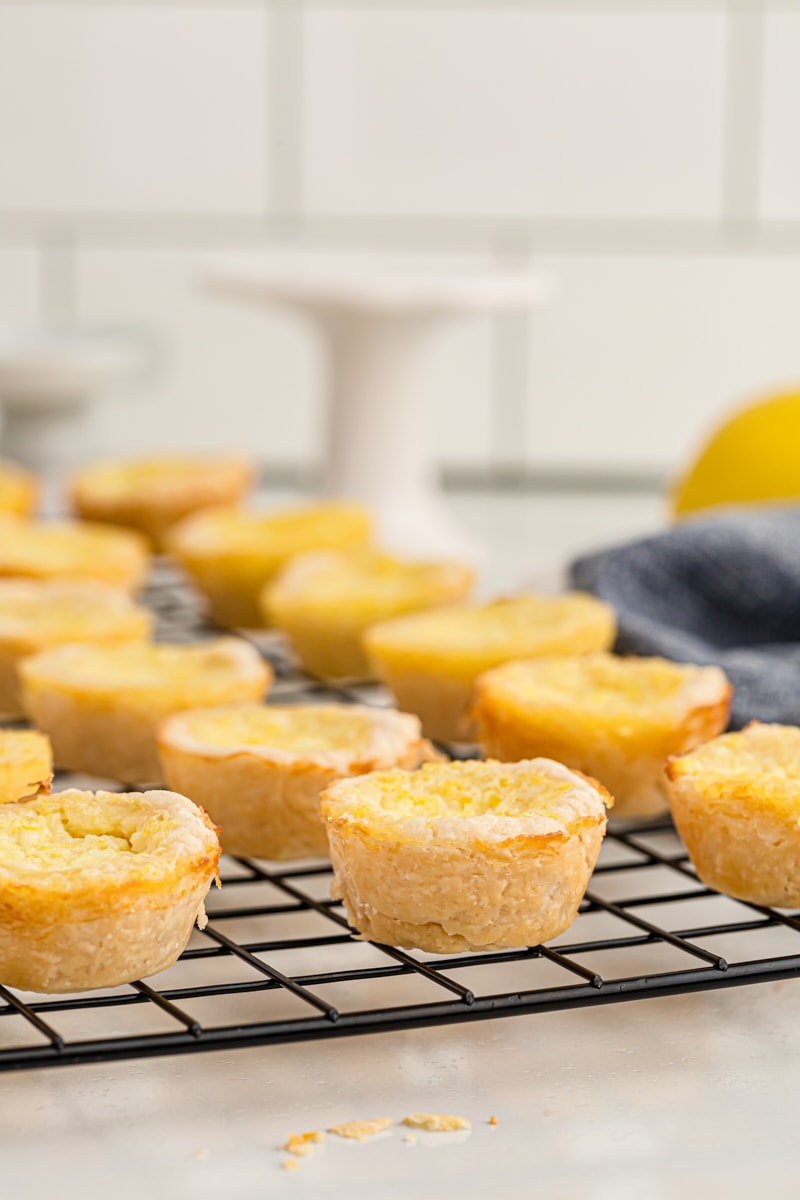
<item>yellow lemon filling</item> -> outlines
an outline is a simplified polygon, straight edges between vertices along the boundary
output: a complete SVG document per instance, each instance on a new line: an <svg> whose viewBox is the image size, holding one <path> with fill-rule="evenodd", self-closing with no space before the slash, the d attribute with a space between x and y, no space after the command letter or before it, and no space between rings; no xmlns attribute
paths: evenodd
<svg viewBox="0 0 800 1200"><path fill-rule="evenodd" d="M265 564L280 564L288 557L306 550L329 546L365 544L369 537L370 521L366 511L355 505L331 503L272 513L248 513L233 509L215 509L199 515L182 524L175 536L178 551L216 553L226 560L248 555Z"/></svg>
<svg viewBox="0 0 800 1200"><path fill-rule="evenodd" d="M492 760L426 764L416 771L391 770L373 773L330 788L323 796L323 813L329 820L362 823L374 834L383 831L391 836L468 837L472 822L472 833L496 839L513 837L519 834L536 836L565 832L574 820L581 821L588 810L599 818L613 802L595 783L586 781L562 765L544 758L508 764Z"/></svg>
<svg viewBox="0 0 800 1200"><path fill-rule="evenodd" d="M302 759L322 755L331 750L347 749L355 755L366 754L374 739L375 715L369 711L347 706L293 706L285 707L253 705L238 705L228 710L199 710L183 716L180 726L181 737L201 745L222 749L237 748L274 748Z"/></svg>
<svg viewBox="0 0 800 1200"><path fill-rule="evenodd" d="M79 521L39 522L21 517L2 515L0 519L0 576L19 576L37 578L85 578L102 580L132 589L142 582L149 558L143 538L132 531L112 529Z"/></svg>
<svg viewBox="0 0 800 1200"><path fill-rule="evenodd" d="M366 622L388 615L460 598L469 587L472 577L471 569L456 563L403 561L384 554L361 553L351 554L331 552L297 557L265 594L265 603L279 625L283 617L310 615L322 617L332 614L354 623Z"/></svg>
<svg viewBox="0 0 800 1200"><path fill-rule="evenodd" d="M192 644L129 644L98 646L71 644L44 651L24 661L20 669L27 683L45 681L77 692L106 691L121 695L154 691L163 699L163 692L185 694L188 700L197 701L205 694L217 695L220 691L230 690L232 700L241 681L268 681L270 673L257 651L246 643L235 638L220 638L206 643Z"/></svg>
<svg viewBox="0 0 800 1200"><path fill-rule="evenodd" d="M138 793L93 792L73 790L41 796L24 803L0 806L0 875L13 869L30 883L36 875L57 873L85 877L93 868L107 876L116 860L123 871L133 869L138 877L163 874L166 867L171 874L176 856L206 853L216 840L208 822L185 798L162 792ZM135 856L135 868L118 860L131 860ZM189 824L178 827L178 817Z"/></svg>
<svg viewBox="0 0 800 1200"><path fill-rule="evenodd" d="M668 768L671 780L691 782L704 796L709 806L740 801L755 808L780 810L800 820L800 727L755 723L738 732L719 736L691 753L671 760Z"/></svg>
<svg viewBox="0 0 800 1200"><path fill-rule="evenodd" d="M238 461L197 457L165 455L141 460L100 463L86 468L75 476L75 485L80 489L85 488L91 495L111 500L134 498L157 503L160 498L168 499L176 492L203 482L207 476L221 477L228 473L237 478L244 473L244 465Z"/></svg>
<svg viewBox="0 0 800 1200"><path fill-rule="evenodd" d="M148 611L134 605L126 592L95 583L0 579L0 639L16 638L40 644L71 641L98 640L111 635L146 638L152 626L152 618Z"/></svg>
<svg viewBox="0 0 800 1200"><path fill-rule="evenodd" d="M451 606L381 622L371 627L365 635L366 650L379 662L384 659L393 664L419 664L424 670L440 669L445 672L467 677L510 658L559 653L584 653L609 647L615 635L615 620L612 610L600 601L580 592L553 597L526 595L499 600L483 606Z"/></svg>
<svg viewBox="0 0 800 1200"><path fill-rule="evenodd" d="M0 461L0 513L25 514L31 511L36 499L37 487L34 477L22 468L11 462Z"/></svg>
<svg viewBox="0 0 800 1200"><path fill-rule="evenodd" d="M48 786L53 767L50 743L44 734L29 730L0 730L0 804L15 801L33 793L42 785Z"/></svg>
<svg viewBox="0 0 800 1200"><path fill-rule="evenodd" d="M560 656L527 661L515 661L499 666L481 678L478 688L494 698L542 713L568 710L570 714L614 730L624 721L644 726L672 719L690 704L713 703L718 697L722 679L718 671L677 664L658 658L643 659L619 658L609 654L593 654L579 657Z"/></svg>

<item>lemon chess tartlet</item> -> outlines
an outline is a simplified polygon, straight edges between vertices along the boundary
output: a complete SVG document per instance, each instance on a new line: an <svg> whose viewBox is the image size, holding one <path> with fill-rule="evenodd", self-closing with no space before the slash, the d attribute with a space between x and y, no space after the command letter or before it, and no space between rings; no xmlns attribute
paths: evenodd
<svg viewBox="0 0 800 1200"><path fill-rule="evenodd" d="M601 785L547 759L509 764L472 761L424 765L417 772L383 771L334 784L323 793L320 810L327 831L335 876L332 894L343 899L350 922L367 940L443 953L540 944L564 931L574 919L598 855L606 827L606 807L614 802Z"/></svg>
<svg viewBox="0 0 800 1200"><path fill-rule="evenodd" d="M203 900L217 872L219 848L215 830L204 813L184 797L165 791L127 794L70 790L0 807L0 983L22 989L55 993L114 986L167 969L184 949L196 919L203 920Z"/></svg>
<svg viewBox="0 0 800 1200"><path fill-rule="evenodd" d="M265 621L288 634L304 670L320 679L367 679L371 671L361 643L365 628L381 619L463 600L473 583L472 568L453 562L411 562L368 551L353 553L324 551L294 557L261 595Z"/></svg>
<svg viewBox="0 0 800 1200"><path fill-rule="evenodd" d="M0 460L0 513L27 515L34 509L38 496L38 485L34 476L22 467L7 460Z"/></svg>
<svg viewBox="0 0 800 1200"><path fill-rule="evenodd" d="M247 512L228 508L212 509L188 518L175 527L168 539L168 548L192 579L206 599L213 619L224 626L261 627L265 621L259 601L262 590L291 557L307 551L330 548L356 549L369 543L371 525L369 516L363 508L353 504L331 502L323 504L267 513Z"/></svg>
<svg viewBox="0 0 800 1200"><path fill-rule="evenodd" d="M221 638L195 644L122 644L115 646L69 644L46 650L22 660L19 669L23 707L36 726L50 736L57 767L130 782L155 782L162 779L155 738L157 722L173 712L247 699L260 699L271 682L272 673L256 650L241 639Z"/></svg>
<svg viewBox="0 0 800 1200"><path fill-rule="evenodd" d="M151 634L153 618L149 611L134 604L127 592L98 583L0 578L0 714L19 715L23 712L18 686L17 667L20 660L42 649L69 642L114 643L147 640Z"/></svg>
<svg viewBox="0 0 800 1200"><path fill-rule="evenodd" d="M150 556L146 541L141 535L134 532L86 522L67 520L48 522L3 514L0 518L0 577L21 577L39 579L94 580L135 592L143 583L149 566Z"/></svg>
<svg viewBox="0 0 800 1200"><path fill-rule="evenodd" d="M53 767L51 746L48 738L39 731L4 729L0 731L0 804L16 801L49 788Z"/></svg>
<svg viewBox="0 0 800 1200"><path fill-rule="evenodd" d="M158 730L158 744L166 782L204 807L220 826L223 849L229 853L276 859L328 854L327 839L318 813L320 793L337 779L392 767L416 768L429 752L416 717L388 710L352 705L312 705L280 706L248 704L184 713L168 718Z"/></svg>
<svg viewBox="0 0 800 1200"><path fill-rule="evenodd" d="M727 726L732 688L720 668L676 664L659 658L622 658L602 653L576 657L554 657L509 662L481 675L476 682L473 709L484 753L507 762L544 755L599 779L615 798L614 816L653 816L668 809L664 763L669 755L683 753L718 735Z"/></svg>
<svg viewBox="0 0 800 1200"><path fill-rule="evenodd" d="M701 880L710 887L735 898L768 906L797 908L800 904L800 729L793 726L752 723L739 732L723 735L683 756L670 759L667 766L670 805L675 824Z"/></svg>
<svg viewBox="0 0 800 1200"><path fill-rule="evenodd" d="M372 625L364 634L364 647L377 676L389 686L399 708L420 715L425 735L443 741L471 740L476 732L467 713L475 680L483 671L512 659L552 654L581 654L610 648L615 636L615 617L610 607L581 592L557 596L519 595L483 605L448 606L424 613L416 613Z"/></svg>
<svg viewBox="0 0 800 1200"><path fill-rule="evenodd" d="M82 518L133 528L145 534L157 549L162 549L168 529L187 516L208 507L238 503L251 485L254 470L248 462L236 457L164 455L138 459L101 462L87 466L73 475L70 485L70 495L74 509Z"/></svg>

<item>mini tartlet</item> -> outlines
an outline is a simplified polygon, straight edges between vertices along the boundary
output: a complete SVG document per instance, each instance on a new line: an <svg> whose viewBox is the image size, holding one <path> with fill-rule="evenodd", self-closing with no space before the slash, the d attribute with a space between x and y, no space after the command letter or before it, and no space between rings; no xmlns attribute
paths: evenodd
<svg viewBox="0 0 800 1200"><path fill-rule="evenodd" d="M718 735L728 723L732 688L721 669L678 664L659 658L621 658L602 653L576 657L556 657L509 662L481 675L476 682L473 709L484 753L507 762L544 755L599 779L615 798L614 816L653 816L668 810L664 764L669 755L683 753Z"/></svg>
<svg viewBox="0 0 800 1200"><path fill-rule="evenodd" d="M173 712L247 699L260 699L272 681L272 672L255 649L239 638L221 638L195 644L124 644L113 646L69 644L40 652L21 661L19 669L23 706L35 725L50 736L57 767L129 782L154 782L162 780L155 739L157 722Z"/></svg>
<svg viewBox="0 0 800 1200"><path fill-rule="evenodd" d="M252 484L253 470L249 463L237 457L161 455L131 460L105 461L89 465L74 474L70 483L70 497L75 510L82 518L136 529L148 537L156 549L163 549L168 530L179 521L196 512L209 507L238 503Z"/></svg>
<svg viewBox="0 0 800 1200"><path fill-rule="evenodd" d="M265 586L292 557L310 550L333 548L354 549L366 546L370 540L371 522L366 510L354 504L332 502L274 512L257 513L227 508L211 509L186 519L174 528L168 538L168 548L206 598L212 618L223 626L260 628L264 622L259 597Z"/></svg>
<svg viewBox="0 0 800 1200"><path fill-rule="evenodd" d="M38 500L38 483L32 474L16 463L0 459L0 513L26 515L32 512Z"/></svg>
<svg viewBox="0 0 800 1200"><path fill-rule="evenodd" d="M152 630L153 618L149 611L134 604L127 592L94 582L62 582L58 580L0 579L0 714L21 715L23 711L18 687L17 666L21 659L48 647L71 642L114 643L148 640Z"/></svg>
<svg viewBox="0 0 800 1200"><path fill-rule="evenodd" d="M48 789L53 771L52 752L49 740L43 733L31 730L1 729L0 734L0 804L13 802Z"/></svg>
<svg viewBox="0 0 800 1200"><path fill-rule="evenodd" d="M0 518L0 577L17 577L37 579L92 580L134 591L142 585L149 567L150 555L145 538L134 532L81 521L64 520L48 522L2 514Z"/></svg>
<svg viewBox="0 0 800 1200"><path fill-rule="evenodd" d="M432 611L407 615L372 625L364 634L364 648L377 676L388 685L399 708L420 715L425 735L443 741L473 740L476 731L467 713L475 680L482 672L511 659L553 654L582 654L610 648L615 636L615 617L610 607L583 592L557 596L519 595L480 605L447 606Z"/></svg>
<svg viewBox="0 0 800 1200"><path fill-rule="evenodd" d="M409 612L461 601L472 587L473 570L468 566L453 562L403 561L381 553L324 551L294 557L262 594L261 603L266 623L284 631L290 638L304 671L321 679L368 679L371 670L361 642L365 628L377 621Z"/></svg>
<svg viewBox="0 0 800 1200"><path fill-rule="evenodd" d="M723 735L687 754L670 759L667 765L669 799L674 822L699 876L706 885L732 897L760 905L796 908L800 905L800 728L753 722L740 732Z"/></svg>
<svg viewBox="0 0 800 1200"><path fill-rule="evenodd" d="M333 895L342 898L351 924L365 939L437 953L449 953L535 945L557 936L572 924L594 867L606 828L606 808L614 802L601 785L547 759L508 764L468 761L426 765L416 772L389 771L338 782L324 792L319 809L327 830L334 873Z"/></svg>
<svg viewBox="0 0 800 1200"><path fill-rule="evenodd" d="M318 813L320 792L338 779L390 767L414 768L430 754L415 717L393 711L348 704L279 706L248 704L184 713L167 719L158 730L158 745L166 782L204 807L221 828L222 846L227 853L273 859L287 859L328 853L327 839Z"/></svg>
<svg viewBox="0 0 800 1200"><path fill-rule="evenodd" d="M204 814L186 798L166 791L127 794L70 790L0 807L0 984L23 989L55 993L115 986L167 969L177 959L188 941L195 919L203 920L203 900L216 876L219 850L215 829Z"/></svg>

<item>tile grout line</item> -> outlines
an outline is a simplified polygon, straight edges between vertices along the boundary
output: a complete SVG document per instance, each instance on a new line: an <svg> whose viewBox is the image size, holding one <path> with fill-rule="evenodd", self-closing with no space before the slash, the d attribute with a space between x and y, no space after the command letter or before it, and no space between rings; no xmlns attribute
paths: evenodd
<svg viewBox="0 0 800 1200"><path fill-rule="evenodd" d="M77 322L77 238L75 232L66 223L51 223L42 230L36 240L38 256L39 282L38 312L40 322L46 326L68 326Z"/></svg>
<svg viewBox="0 0 800 1200"><path fill-rule="evenodd" d="M66 211L56 216L47 213L33 214L0 210L0 245L29 246L50 240L58 228L62 237L100 246L218 244L230 241L252 242L266 237L293 239L301 223L305 237L322 248L345 236L358 244L368 244L377 237L393 241L400 247L491 250L499 238L525 242L529 253L580 255L615 253L625 255L673 254L689 256L735 253L764 254L800 252L800 219L759 221L731 217L726 220L637 219L525 218L498 216L441 218L416 214L405 217L359 216L302 216L298 211L247 216L235 213L106 212Z"/></svg>
<svg viewBox="0 0 800 1200"><path fill-rule="evenodd" d="M760 127L763 105L764 6L759 0L755 0L747 9L728 11L726 44L724 122L722 140L722 176L721 203L723 224L732 239L752 237L758 225L761 132Z"/></svg>
<svg viewBox="0 0 800 1200"><path fill-rule="evenodd" d="M490 365L489 376L490 430L489 461L509 467L519 467L528 461L529 449L528 440L531 367L530 356L530 322L533 314L527 312L490 314ZM497 266L525 268L529 265L530 257L523 245L496 246L493 257Z"/></svg>
<svg viewBox="0 0 800 1200"><path fill-rule="evenodd" d="M286 219L289 231L301 219L303 202L303 4L299 3L291 9L274 8L265 0L267 51L266 55L265 104L269 129L265 154L265 218L268 222L272 213L280 213Z"/></svg>
<svg viewBox="0 0 800 1200"><path fill-rule="evenodd" d="M405 0L404 7L411 11L458 12L483 12L492 13L508 11L597 13L645 13L690 15L724 11L733 12L748 12L760 0ZM142 9L160 7L239 9L265 8L274 12L290 12L300 6L320 11L352 11L381 12L398 8L398 0L0 0L0 10L22 7L51 7L55 2L58 7L102 8L107 9L131 7ZM790 10L796 6L798 0L766 0L770 7L779 10Z"/></svg>

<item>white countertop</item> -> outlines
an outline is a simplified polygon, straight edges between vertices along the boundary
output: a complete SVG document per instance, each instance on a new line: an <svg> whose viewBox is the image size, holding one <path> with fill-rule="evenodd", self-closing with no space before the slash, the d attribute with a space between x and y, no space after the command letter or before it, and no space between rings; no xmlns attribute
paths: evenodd
<svg viewBox="0 0 800 1200"><path fill-rule="evenodd" d="M439 1028L177 1058L7 1074L0 1085L3 1194L21 1200L38 1200L56 1188L62 1200L113 1196L117 1200L170 1197L218 1200L226 1195L383 1197L401 1200L414 1196L592 1198L622 1200L709 1194L795 1196L797 1060L800 1053L800 983L792 981L701 994ZM363 1145L330 1138L291 1175L282 1170L279 1146L289 1134L359 1117L401 1116L419 1110L462 1114L474 1123L470 1134L425 1134L408 1146L397 1127Z"/></svg>
<svg viewBox="0 0 800 1200"><path fill-rule="evenodd" d="M800 1041L800 983L793 980L694 994L400 1032L164 1058L0 1074L2 1196L34 1200L53 1192L64 1200L184 1197L339 1195L356 1198L539 1196L644 1199L708 1194L794 1196L796 1078ZM491 572L499 587L552 576L555 563L584 548L653 528L658 519L658 501L646 497L527 497L499 500L476 498L459 506L475 530L491 536ZM401 1117L416 1111L454 1113L471 1119L470 1133L419 1134L411 1145L398 1125L363 1145L330 1137L291 1174L283 1170L280 1146L290 1134L356 1118Z"/></svg>

